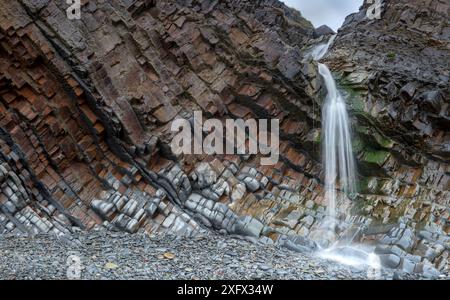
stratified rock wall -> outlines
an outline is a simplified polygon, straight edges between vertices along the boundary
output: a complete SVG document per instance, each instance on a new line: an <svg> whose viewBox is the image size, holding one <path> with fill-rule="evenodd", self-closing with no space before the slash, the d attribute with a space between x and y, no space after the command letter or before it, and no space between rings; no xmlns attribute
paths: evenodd
<svg viewBox="0 0 450 300"><path fill-rule="evenodd" d="M355 149L358 155L360 178L360 190L364 198L362 210L380 224L391 224L400 223L413 229L406 229L399 241L401 229L393 236L392 231L381 240L383 244L400 246L401 250L423 256L424 252L435 253L427 247L438 240L439 253L443 253L443 261L448 260L448 248L450 189L450 90L449 86L450 68L450 25L449 21L450 3L446 0L421 0L384 1L380 20L369 20L364 11L368 4L364 5L360 12L349 16L340 30L330 53L325 59L335 72L341 87L348 97L355 123ZM413 267L405 257L404 268L409 271ZM425 255L431 262L434 258L434 253L431 258Z"/></svg>
<svg viewBox="0 0 450 300"><path fill-rule="evenodd" d="M299 47L314 31L310 24L296 12L275 1L180 2L172 1L85 1L81 20L67 20L66 5L57 1L15 1L2 4L1 28L2 168L2 231L44 231L67 232L72 224L88 229L107 220L106 225L134 232L141 226L150 231L163 228L182 233L194 232L200 227L195 219L216 227L230 230L238 218L224 203L231 202L225 194L233 194L235 200L241 200L246 193L245 185L234 177L242 160L238 156L216 159L201 157L175 158L168 148L171 139L170 122L177 116L188 117L193 110L201 110L217 117L256 117L252 107L259 107L257 112L266 116L284 117L274 102L289 97L290 104L301 101L312 103L313 99L304 89L309 83L300 72ZM195 187L194 168L201 173L205 164L210 172L216 173L214 182L209 182L207 186ZM263 169L257 176L255 168L248 177L262 179ZM213 219L212 212L225 215ZM232 171L223 172L229 164ZM285 123L295 129L298 125ZM266 176L262 183L269 184ZM296 76L304 79L292 81Z"/></svg>
<svg viewBox="0 0 450 300"><path fill-rule="evenodd" d="M322 90L316 64L307 55L312 45L326 41L325 37L298 13L275 0L238 0L216 1L164 0L158 1L138 0L83 1L81 20L68 20L65 1L20 0L0 2L0 232L52 232L66 234L78 227L89 229L99 225L133 233L140 229L192 235L207 228L244 236L265 243L278 243L299 251L314 248L310 240L322 234L319 225L325 214L320 138ZM335 72L341 87L348 93L354 129L360 193L351 199L343 194L338 205L340 222L339 233L367 241L383 241L386 264L425 272L434 266L442 270L448 265L449 171L449 46L448 3L443 0L423 1L386 1L382 20L365 19L365 8L348 18L325 61ZM260 155L175 155L170 149L172 120L180 117L193 120L193 111L201 111L209 118L280 119L280 161L274 166L261 166ZM398 260L391 257L393 247L399 247Z"/></svg>

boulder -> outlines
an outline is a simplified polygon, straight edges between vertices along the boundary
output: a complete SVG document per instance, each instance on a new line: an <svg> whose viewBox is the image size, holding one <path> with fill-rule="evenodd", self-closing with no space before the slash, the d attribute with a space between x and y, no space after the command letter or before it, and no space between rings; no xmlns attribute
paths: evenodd
<svg viewBox="0 0 450 300"><path fill-rule="evenodd" d="M408 273L413 273L416 265L416 263L408 259L404 258L402 261L400 268L405 272Z"/></svg>
<svg viewBox="0 0 450 300"><path fill-rule="evenodd" d="M444 103L444 97L441 91L437 90L433 90L435 91L429 91L422 93L418 98L417 96L416 102L419 106L423 110L437 114L441 112L442 107Z"/></svg>
<svg viewBox="0 0 450 300"><path fill-rule="evenodd" d="M298 235L282 235L278 240L278 244L292 251L298 252L301 253L310 253L316 250L317 248L317 244L310 240Z"/></svg>
<svg viewBox="0 0 450 300"><path fill-rule="evenodd" d="M197 182L198 187L201 188L205 188L210 186L216 182L217 180L217 173L211 168L210 164L202 162L203 163L198 164L198 165L195 170L195 176L194 176Z"/></svg>
<svg viewBox="0 0 450 300"><path fill-rule="evenodd" d="M411 82L401 88L400 93L401 97L405 100L410 100L414 97L417 87L415 83Z"/></svg>
<svg viewBox="0 0 450 300"><path fill-rule="evenodd" d="M402 235L399 240L394 243L404 250L408 252L410 251L414 244L415 235L411 229L407 228L408 229L405 229Z"/></svg>
<svg viewBox="0 0 450 300"><path fill-rule="evenodd" d="M383 245L379 244L381 245L377 245L374 251L377 254L393 254L397 256L402 257L406 255L406 252L395 245L391 246L387 245Z"/></svg>
<svg viewBox="0 0 450 300"><path fill-rule="evenodd" d="M286 225L293 229L297 224L299 220L303 213L304 212L297 210L293 210L295 211L292 211L281 221Z"/></svg>
<svg viewBox="0 0 450 300"><path fill-rule="evenodd" d="M306 216L301 220L308 228L311 227L314 222L315 218L309 215L308 215Z"/></svg>
<svg viewBox="0 0 450 300"><path fill-rule="evenodd" d="M96 199L91 202L91 205L92 209L93 209L104 218L107 219L116 211L116 208L114 204L112 203L104 202L106 201Z"/></svg>
<svg viewBox="0 0 450 300"><path fill-rule="evenodd" d="M401 259L401 258L396 255L392 254L381 254L380 256L379 254L380 261L383 266L388 268L395 269L400 265Z"/></svg>
<svg viewBox="0 0 450 300"><path fill-rule="evenodd" d="M129 216L122 214L120 214L114 221L113 223L117 228L125 231L130 233L134 233L137 231L138 227L138 221L129 217Z"/></svg>
<svg viewBox="0 0 450 300"><path fill-rule="evenodd" d="M260 185L259 181L254 178L250 177L247 177L243 180L247 188L250 192L255 192L260 189Z"/></svg>
<svg viewBox="0 0 450 300"><path fill-rule="evenodd" d="M237 234L245 236L249 236L259 238L260 234L264 227L264 224L262 223L258 220L250 216L242 216L238 218L236 224L235 222L234 232Z"/></svg>
<svg viewBox="0 0 450 300"><path fill-rule="evenodd" d="M159 203L160 202L156 203L152 201L153 202L149 202L146 206L145 209L146 211L148 216L151 217L156 213Z"/></svg>
<svg viewBox="0 0 450 300"><path fill-rule="evenodd" d="M232 202L240 201L245 194L246 190L246 185L241 183L239 183L234 186L232 191L231 194L231 198Z"/></svg>

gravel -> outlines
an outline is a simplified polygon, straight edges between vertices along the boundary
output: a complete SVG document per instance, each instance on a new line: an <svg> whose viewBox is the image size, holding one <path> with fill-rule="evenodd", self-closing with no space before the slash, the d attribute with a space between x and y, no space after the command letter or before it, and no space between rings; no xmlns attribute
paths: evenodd
<svg viewBox="0 0 450 300"><path fill-rule="evenodd" d="M274 246L264 246L228 236L212 235L191 238L168 235L149 235L142 233L132 235L123 233L103 231L81 232L69 237L57 237L52 235L18 236L8 235L0 236L0 279L150 279L183 279L187 280L230 279L240 280L255 279L368 279L367 269L359 269L309 255L294 252ZM387 279L398 278L403 279L414 278L410 275L394 274L393 270L381 270L380 278Z"/></svg>

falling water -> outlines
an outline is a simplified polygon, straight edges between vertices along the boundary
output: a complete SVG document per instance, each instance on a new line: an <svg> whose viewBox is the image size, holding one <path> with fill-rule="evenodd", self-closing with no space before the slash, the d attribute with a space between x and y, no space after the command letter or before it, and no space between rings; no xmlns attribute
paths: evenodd
<svg viewBox="0 0 450 300"><path fill-rule="evenodd" d="M327 43L321 44L317 46L312 50L311 55L312 56L314 60L318 61L319 60L327 53L329 48L334 41L336 37L336 35L333 35L329 40Z"/></svg>
<svg viewBox="0 0 450 300"><path fill-rule="evenodd" d="M348 194L355 192L355 165L352 150L350 124L346 108L346 104L342 96L338 90L332 74L326 65L319 63L319 73L323 77L327 91L327 95L323 106L322 117L323 153L323 162L325 169L325 200L327 203L327 211L330 221L327 225L334 231L336 215L337 189L337 183L339 180L339 188ZM328 43L317 46L312 52L312 57L316 60L321 59L327 52L336 37L332 36Z"/></svg>
<svg viewBox="0 0 450 300"><path fill-rule="evenodd" d="M336 238L335 230L336 224L336 204L338 195L337 190L343 190L346 194L351 194L355 192L355 164L352 149L350 123L344 99L338 90L334 79L330 71L326 65L319 63L318 65L319 73L323 78L327 91L327 95L323 105L322 114L323 158L323 162L325 170L325 200L327 203L327 211L328 217L321 227L325 230L322 240L326 235L326 233L331 233ZM345 264L355 266L365 266L377 273L380 268L379 257L373 253L373 248L361 245L357 245L353 244L354 237L358 234L359 230L353 234L350 240L340 245L338 241L321 249L317 254L320 257L333 260ZM311 53L314 60L318 61L325 55L333 42L336 36L332 36L328 42L317 46Z"/></svg>
<svg viewBox="0 0 450 300"><path fill-rule="evenodd" d="M328 93L323 107L322 118L322 126L324 141L323 147L325 171L325 197L328 204L328 213L333 220L336 216L336 183L339 178L340 188L347 193L353 193L355 190L355 167L352 150L349 120L344 99L337 90L335 82L327 66L323 64L319 64L319 73L324 79Z"/></svg>

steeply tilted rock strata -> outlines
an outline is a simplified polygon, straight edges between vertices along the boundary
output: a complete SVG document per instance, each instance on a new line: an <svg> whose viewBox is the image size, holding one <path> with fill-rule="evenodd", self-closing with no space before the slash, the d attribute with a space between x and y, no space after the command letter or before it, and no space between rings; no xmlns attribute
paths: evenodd
<svg viewBox="0 0 450 300"><path fill-rule="evenodd" d="M366 17L364 9L348 17L340 30L333 46L325 60L333 68L342 88L348 96L354 118L356 140L355 145L359 163L360 187L363 198L361 210L379 224L403 224L388 231L381 239L382 244L391 245L388 251L384 246L379 246L379 252L402 257L392 264L396 267L402 263L405 270L411 271L426 251L433 256L424 261L425 266L431 261L448 271L450 180L450 117L449 112L450 40L449 1L432 0L418 1L384 1L380 20L371 20ZM441 257L436 260L434 247ZM413 254L414 258L405 256L406 252Z"/></svg>

